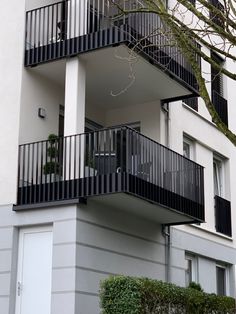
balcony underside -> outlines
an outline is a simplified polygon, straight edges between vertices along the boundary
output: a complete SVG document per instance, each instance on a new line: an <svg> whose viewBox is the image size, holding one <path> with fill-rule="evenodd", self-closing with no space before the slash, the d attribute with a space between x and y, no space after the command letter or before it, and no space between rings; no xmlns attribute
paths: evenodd
<svg viewBox="0 0 236 314"><path fill-rule="evenodd" d="M156 100L182 97L190 94L189 90L172 78L164 71L154 66L144 58L137 55L137 59L132 65L133 73L131 73L129 63L126 61L129 56L129 51L126 45L123 44L118 47L110 47L94 51L81 55L81 59L86 63L86 103L94 106L98 106L101 110L108 109L121 108L122 106L133 105L157 101ZM44 64L32 70L42 76L55 82L63 89L65 85L65 73L66 63L64 59L55 62ZM133 80L131 75L134 75Z"/></svg>
<svg viewBox="0 0 236 314"><path fill-rule="evenodd" d="M122 44L126 46L126 55L127 53L127 47L132 48L133 44L131 38L130 32L127 25L119 27L113 27L93 33L46 45L26 50L25 55L25 66L34 66L51 61L57 60L68 57L72 57L89 52L93 52L92 57L93 59L100 55L101 57L101 48L113 47ZM162 83L164 77L164 90L169 92L163 97L161 99L181 98L187 95L198 95L196 81L192 73L187 70L184 66L180 64L162 51L155 50L146 52L143 50L137 54L137 58L142 64L146 61L150 62L148 69L154 65L157 73L159 71L160 81ZM97 73L102 74L105 69L104 68ZM90 57L85 54L85 59L90 59ZM97 61L97 65L100 65L99 61ZM103 56L107 56L105 52ZM149 82L151 82L151 78L149 78ZM174 89L170 88L174 85ZM113 50L113 57L114 55L114 48ZM102 51L106 51L103 48Z"/></svg>
<svg viewBox="0 0 236 314"><path fill-rule="evenodd" d="M125 173L115 173L108 175L97 175L97 176L64 181L51 182L37 185L30 185L18 188L18 205L13 208L16 210L23 210L39 208L41 204L47 203L47 206L50 206L50 202L65 201L84 199L93 199L98 203L110 206L111 208L125 210L144 217L158 221L165 224L174 224L200 222L204 222L204 206L182 196L172 192L167 189L155 185L135 176Z"/></svg>

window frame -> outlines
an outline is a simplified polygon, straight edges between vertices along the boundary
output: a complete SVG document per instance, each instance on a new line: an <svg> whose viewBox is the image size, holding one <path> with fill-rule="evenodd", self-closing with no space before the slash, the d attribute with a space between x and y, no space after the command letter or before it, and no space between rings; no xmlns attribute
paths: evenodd
<svg viewBox="0 0 236 314"><path fill-rule="evenodd" d="M219 263L216 263L216 293L217 295L221 295L223 294L218 294L218 285L217 278L218 280L217 273L217 269L224 269L224 292L223 296L228 296L229 294L229 269L228 265L223 264Z"/></svg>
<svg viewBox="0 0 236 314"><path fill-rule="evenodd" d="M224 160L215 154L213 156L213 182L214 196L216 195L223 198L225 197L225 186L224 182L225 178L225 174ZM216 186L215 184L216 182L217 180L217 186L218 193L216 193ZM215 177L216 179L216 180L215 182ZM216 164L216 168L215 166ZM216 174L216 177L215 176Z"/></svg>
<svg viewBox="0 0 236 314"><path fill-rule="evenodd" d="M187 252L186 254L185 252L185 259L187 266L186 264L185 275L185 286L188 287L188 285L192 282L198 283L198 259L196 255L192 254ZM189 261L191 265L191 272L190 277L192 278L189 278L189 282L187 282L187 277L188 267Z"/></svg>
<svg viewBox="0 0 236 314"><path fill-rule="evenodd" d="M213 100L213 93L215 92L219 95L224 98L225 88L224 76L222 72L218 71L211 65L211 81L212 97ZM225 64L225 60L218 54L211 50L211 56L210 54L211 59L221 67L224 68ZM217 83L218 81L218 85ZM214 88L215 86L216 88ZM217 84L217 87L216 86Z"/></svg>
<svg viewBox="0 0 236 314"><path fill-rule="evenodd" d="M194 161L195 159L195 152L194 141L186 135L184 133L183 138L183 155L184 157ZM188 145L189 147L189 156L185 156L184 153L184 144Z"/></svg>

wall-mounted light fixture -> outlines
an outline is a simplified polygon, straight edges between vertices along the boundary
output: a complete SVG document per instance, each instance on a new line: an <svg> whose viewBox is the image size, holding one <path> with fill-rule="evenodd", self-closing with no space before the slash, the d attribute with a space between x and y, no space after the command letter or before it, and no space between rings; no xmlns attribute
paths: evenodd
<svg viewBox="0 0 236 314"><path fill-rule="evenodd" d="M46 116L46 110L43 108L39 108L38 111L38 117L43 118L43 120Z"/></svg>

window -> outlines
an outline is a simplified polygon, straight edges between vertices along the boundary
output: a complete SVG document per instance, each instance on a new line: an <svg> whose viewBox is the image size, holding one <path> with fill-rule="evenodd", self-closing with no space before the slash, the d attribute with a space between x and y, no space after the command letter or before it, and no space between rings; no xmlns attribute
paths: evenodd
<svg viewBox="0 0 236 314"><path fill-rule="evenodd" d="M216 293L219 295L226 295L227 293L227 270L226 266L221 265L217 265L216 268Z"/></svg>
<svg viewBox="0 0 236 314"><path fill-rule="evenodd" d="M214 93L216 93L221 96L223 97L223 91L224 93L223 86L223 76L221 72L219 70L212 66L211 69L211 78L212 96L212 100L214 97ZM224 60L217 54L213 52L211 52L211 59L221 67L223 68L224 64Z"/></svg>
<svg viewBox="0 0 236 314"><path fill-rule="evenodd" d="M185 273L185 282L187 288L191 282L196 282L198 281L197 270L197 260L196 256L190 254L186 254L185 257L185 259L187 263L187 265Z"/></svg>
<svg viewBox="0 0 236 314"><path fill-rule="evenodd" d="M222 179L222 160L216 157L214 157L213 160L213 171L214 189L214 195L221 196L223 195L222 190L223 190Z"/></svg>
<svg viewBox="0 0 236 314"><path fill-rule="evenodd" d="M214 205L215 211L215 225L216 231L230 237L232 236L231 213L231 205L230 201L225 198L226 196L226 182L225 178L227 178L226 168L226 164L227 160L222 158L218 155L214 155L213 160L213 183L214 191L215 207Z"/></svg>
<svg viewBox="0 0 236 314"><path fill-rule="evenodd" d="M221 71L212 66L211 69L211 85L212 93L211 98L212 96L212 102L216 110L222 121L223 122L227 125L228 125L228 108L227 101L224 97L224 91L223 76L222 71ZM224 60L214 52L211 52L211 57L214 62L218 64L220 68L224 68Z"/></svg>
<svg viewBox="0 0 236 314"><path fill-rule="evenodd" d="M193 141L189 138L185 136L183 138L183 156L189 159L193 159L194 152L194 148Z"/></svg>
<svg viewBox="0 0 236 314"><path fill-rule="evenodd" d="M190 97L192 98L187 98L183 100L184 105L185 104L196 111L198 111L198 97Z"/></svg>
<svg viewBox="0 0 236 314"><path fill-rule="evenodd" d="M223 28L225 28L225 25L224 20L221 14L220 14L221 11L224 15L225 8L224 7L219 0L210 0L211 5L212 5L217 9L215 10L210 10L210 18L214 23ZM220 12L218 12L219 10Z"/></svg>

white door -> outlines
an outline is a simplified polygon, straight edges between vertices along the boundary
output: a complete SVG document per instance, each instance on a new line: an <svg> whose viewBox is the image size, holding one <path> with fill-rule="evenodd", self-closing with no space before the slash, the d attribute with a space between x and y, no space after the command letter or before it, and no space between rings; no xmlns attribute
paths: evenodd
<svg viewBox="0 0 236 314"><path fill-rule="evenodd" d="M29 228L20 230L19 241L18 264L16 295L16 314L50 314L51 300L51 284L52 262L52 231L50 227L41 227L39 228Z"/></svg>

